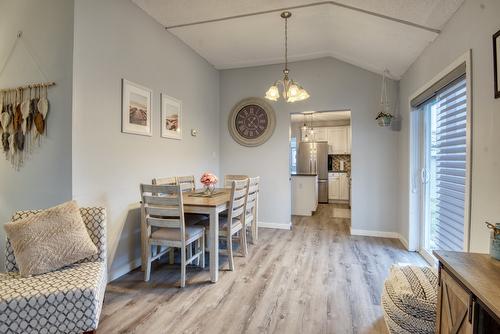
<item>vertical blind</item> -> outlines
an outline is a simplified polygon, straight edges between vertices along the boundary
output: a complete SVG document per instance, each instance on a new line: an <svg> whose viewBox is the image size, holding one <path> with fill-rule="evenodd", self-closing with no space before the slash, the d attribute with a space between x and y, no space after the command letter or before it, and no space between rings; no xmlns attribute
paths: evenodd
<svg viewBox="0 0 500 334"><path fill-rule="evenodd" d="M466 79L464 75L440 90L436 95L437 100L433 119L431 139L431 159L435 159L435 179L433 193L434 200L433 209L433 226L431 238L434 246L438 249L462 251L464 243L466 174L467 158L467 100Z"/></svg>

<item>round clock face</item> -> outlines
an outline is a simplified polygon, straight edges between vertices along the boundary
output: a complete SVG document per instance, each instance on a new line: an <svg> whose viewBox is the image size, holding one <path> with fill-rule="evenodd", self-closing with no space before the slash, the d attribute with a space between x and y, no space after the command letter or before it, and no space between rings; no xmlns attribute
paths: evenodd
<svg viewBox="0 0 500 334"><path fill-rule="evenodd" d="M259 137L264 133L267 128L269 124L269 120L267 115L264 109L257 105L246 105L237 113L235 122L238 134L247 139L254 139Z"/></svg>
<svg viewBox="0 0 500 334"><path fill-rule="evenodd" d="M274 111L270 105L265 100L258 98L245 98L233 107L228 119L228 129L231 135L236 142L242 145L251 147L260 145L267 141L273 134L276 122Z"/></svg>

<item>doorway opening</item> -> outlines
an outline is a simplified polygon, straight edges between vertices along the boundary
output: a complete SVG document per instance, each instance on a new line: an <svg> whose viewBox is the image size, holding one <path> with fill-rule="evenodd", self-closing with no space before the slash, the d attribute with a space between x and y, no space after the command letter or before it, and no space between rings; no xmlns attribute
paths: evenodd
<svg viewBox="0 0 500 334"><path fill-rule="evenodd" d="M351 110L339 110L337 111L307 111L300 113L295 113L290 115L289 168L291 184L291 204L293 216L311 216L320 211L327 210L332 218L342 218L350 221L351 216L352 180L352 165L351 161L352 143Z"/></svg>

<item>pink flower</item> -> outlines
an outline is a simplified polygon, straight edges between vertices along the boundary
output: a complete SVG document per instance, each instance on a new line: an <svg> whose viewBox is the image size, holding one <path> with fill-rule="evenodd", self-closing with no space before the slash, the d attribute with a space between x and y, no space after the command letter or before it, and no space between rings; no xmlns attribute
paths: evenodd
<svg viewBox="0 0 500 334"><path fill-rule="evenodd" d="M218 177L213 174L209 172L204 172L200 179L200 181L204 186L215 185L218 181Z"/></svg>

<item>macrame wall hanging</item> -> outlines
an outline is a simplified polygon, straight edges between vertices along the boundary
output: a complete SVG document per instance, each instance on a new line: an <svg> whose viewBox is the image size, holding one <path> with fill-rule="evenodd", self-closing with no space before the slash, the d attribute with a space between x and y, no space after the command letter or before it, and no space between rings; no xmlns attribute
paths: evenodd
<svg viewBox="0 0 500 334"><path fill-rule="evenodd" d="M16 170L20 169L29 156L33 153L34 149L40 146L47 129L47 117L49 109L48 92L48 88L56 84L46 80L46 76L42 70L28 45L22 37L22 32L19 32L3 66L0 68L0 78L3 73L14 52L18 44L22 44L43 78L46 82L40 83L36 83L13 88L0 89L0 122L1 150L4 154L6 158Z"/></svg>

